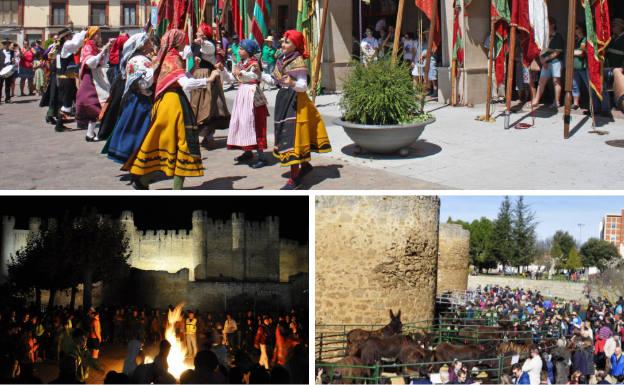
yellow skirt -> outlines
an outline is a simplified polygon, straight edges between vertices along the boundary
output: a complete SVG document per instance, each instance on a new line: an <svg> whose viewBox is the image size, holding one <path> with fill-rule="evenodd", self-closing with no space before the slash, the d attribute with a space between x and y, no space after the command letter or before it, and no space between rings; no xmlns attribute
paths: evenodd
<svg viewBox="0 0 624 385"><path fill-rule="evenodd" d="M325 125L320 114L305 92L295 92L291 89L283 89L278 92L276 103L275 117L276 127L276 147L273 155L280 160L281 166L288 166L311 161L311 152L324 153L332 151Z"/></svg>
<svg viewBox="0 0 624 385"><path fill-rule="evenodd" d="M135 175L144 175L159 171L170 177L174 176L191 177L202 176L204 169L199 151L197 130L189 121L188 116L185 123L184 111L190 111L190 105L183 109L183 103L189 104L183 94L175 91L167 91L154 104L152 111L152 123L138 151L125 165L124 169Z"/></svg>

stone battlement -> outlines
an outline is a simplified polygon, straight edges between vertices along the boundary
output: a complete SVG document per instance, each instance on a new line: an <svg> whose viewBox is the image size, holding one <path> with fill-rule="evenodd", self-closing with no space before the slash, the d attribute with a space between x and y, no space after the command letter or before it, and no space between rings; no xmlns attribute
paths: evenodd
<svg viewBox="0 0 624 385"><path fill-rule="evenodd" d="M192 235L191 230L183 229L179 229L177 230L137 230L136 233L141 239L153 240L166 237L176 239L189 239Z"/></svg>

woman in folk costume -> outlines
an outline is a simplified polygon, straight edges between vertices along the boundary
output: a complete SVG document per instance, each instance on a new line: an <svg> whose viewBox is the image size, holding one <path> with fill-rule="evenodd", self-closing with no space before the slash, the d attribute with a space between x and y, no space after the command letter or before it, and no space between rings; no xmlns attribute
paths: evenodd
<svg viewBox="0 0 624 385"><path fill-rule="evenodd" d="M121 101L125 83L125 79L122 75L124 68L120 66L122 55L122 50L124 45L129 39L128 34L124 33L118 36L111 45L109 56L109 67L107 71L107 78L111 86L109 98L106 103L106 107L103 111L100 127L98 133L98 139L103 140L108 139L119 117L121 109Z"/></svg>
<svg viewBox="0 0 624 385"><path fill-rule="evenodd" d="M56 73L57 85L56 89L58 98L58 108L55 109L56 118L49 122L55 124L55 131L61 132L66 129L63 124L63 118L69 115L73 115L72 109L76 98L76 80L78 73L78 67L73 56L81 49L88 30L84 30L72 36L73 32L69 30L65 30L59 33L59 41L54 58L56 69Z"/></svg>
<svg viewBox="0 0 624 385"><path fill-rule="evenodd" d="M106 76L106 67L110 42L100 49L98 46L102 43L100 28L92 26L88 28L85 38L85 42L81 52L81 65L79 73L80 84L76 96L76 119L79 125L87 125L86 141L90 142L99 140L95 132L96 124L99 118L104 104L107 100L109 95L110 85Z"/></svg>
<svg viewBox="0 0 624 385"><path fill-rule="evenodd" d="M262 80L271 85L277 85L281 87L277 94L274 120L275 128L275 141L274 156L279 159L282 166L291 166L290 180L281 188L285 191L300 188L302 178L312 170L311 161L311 152L325 153L331 151L331 147L324 123L318 111L307 95L307 69L304 61L308 56L305 47L305 39L302 33L295 30L285 31L282 47L283 52L277 63L272 75L262 74Z"/></svg>
<svg viewBox="0 0 624 385"><path fill-rule="evenodd" d="M122 57L120 63L123 67L121 75L125 80L125 87L121 90L120 105L121 111L110 137L102 152L107 154L109 158L118 163L125 163L139 147L150 126L152 106L152 89L154 74L152 62L149 56L153 50L153 44L147 33L143 32L134 35L124 44Z"/></svg>
<svg viewBox="0 0 624 385"><path fill-rule="evenodd" d="M198 133L204 138L201 143L205 147L209 147L216 129L227 129L229 125L230 117L221 81L210 82L210 87L193 91L190 100L193 112L194 112L200 132ZM222 64L218 64L216 55L217 51L212 29L207 23L201 23L197 32L197 37L191 46L192 53L196 60L196 66L193 72L194 78L209 78L214 71L223 68Z"/></svg>
<svg viewBox="0 0 624 385"><path fill-rule="evenodd" d="M173 176L173 189L182 189L185 177L203 176L203 167L201 158L198 132L195 118L186 94L196 89L207 88L210 83L218 79L219 74L215 71L210 78L195 79L187 77L185 73L185 66L179 51L184 48L185 33L177 29L172 29L165 33L161 39L161 45L155 63L155 71L156 87L150 127L140 147L128 160L122 169L131 172L134 176L134 188L147 190L152 173L160 171L169 177Z"/></svg>
<svg viewBox="0 0 624 385"><path fill-rule="evenodd" d="M245 39L240 42L239 51L240 61L233 69L232 74L226 74L231 81L237 81L240 85L234 101L227 142L227 148L231 150L241 150L245 152L235 159L238 163L253 161L253 151L257 151L257 161L251 164L251 168L260 168L266 165L263 150L267 148L267 136L266 132L268 111L266 98L259 86L262 72L260 64L254 55L259 52L259 45L253 40Z"/></svg>

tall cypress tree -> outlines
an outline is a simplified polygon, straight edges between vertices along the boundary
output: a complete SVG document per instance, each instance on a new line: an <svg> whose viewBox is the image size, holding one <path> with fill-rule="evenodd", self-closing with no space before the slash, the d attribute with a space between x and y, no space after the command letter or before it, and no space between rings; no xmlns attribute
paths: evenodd
<svg viewBox="0 0 624 385"><path fill-rule="evenodd" d="M506 196L501 204L496 220L494 222L491 241L492 247L492 254L497 262L503 265L503 267L509 265L512 260L514 253L514 243L512 229L512 215L511 202L508 196Z"/></svg>
<svg viewBox="0 0 624 385"><path fill-rule="evenodd" d="M532 263L537 253L536 236L535 230L537 223L535 220L535 215L524 201L524 199L521 195L516 201L513 210L513 221L512 230L514 245L514 251L512 263L515 267L526 266Z"/></svg>

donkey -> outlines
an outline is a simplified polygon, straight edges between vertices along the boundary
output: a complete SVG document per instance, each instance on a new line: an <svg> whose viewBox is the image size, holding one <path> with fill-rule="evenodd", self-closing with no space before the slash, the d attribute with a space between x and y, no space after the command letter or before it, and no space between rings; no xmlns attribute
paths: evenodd
<svg viewBox="0 0 624 385"><path fill-rule="evenodd" d="M348 356L352 356L357 355L362 343L372 336L383 337L393 336L402 332L401 312L400 308L395 316L391 308L389 311L390 317L390 321L387 325L380 329L372 331L360 329L354 329L348 332L347 337L347 350L346 352Z"/></svg>

